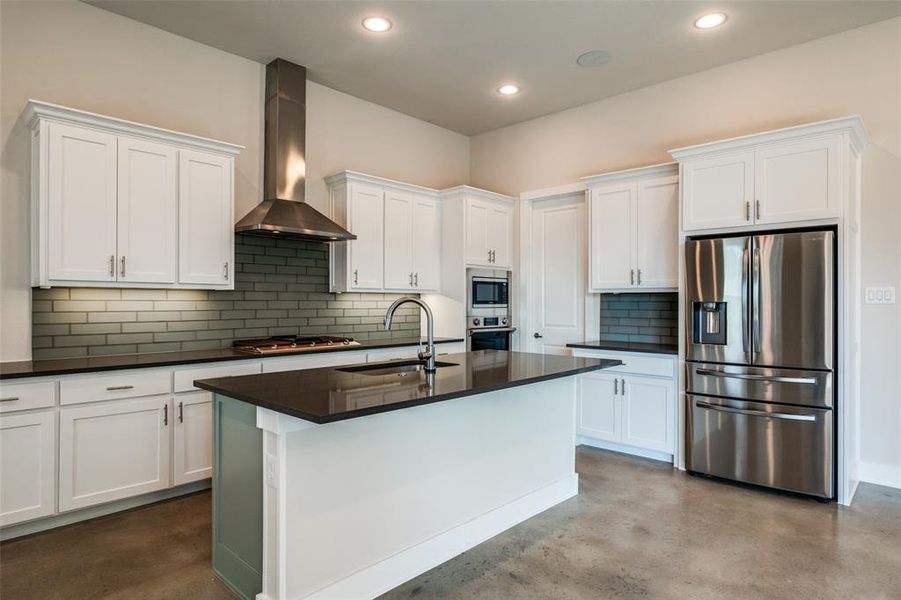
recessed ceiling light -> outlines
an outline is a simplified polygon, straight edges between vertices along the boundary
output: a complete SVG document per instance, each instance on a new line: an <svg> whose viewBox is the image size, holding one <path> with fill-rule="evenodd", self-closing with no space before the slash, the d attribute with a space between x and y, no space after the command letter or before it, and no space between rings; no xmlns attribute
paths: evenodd
<svg viewBox="0 0 901 600"><path fill-rule="evenodd" d="M727 14L720 12L719 12L705 14L694 21L694 27L701 29L709 29L717 27L723 24L727 19Z"/></svg>
<svg viewBox="0 0 901 600"><path fill-rule="evenodd" d="M497 88L498 93L505 95L514 95L520 92L520 88L516 85L511 83L509 84L504 84Z"/></svg>
<svg viewBox="0 0 901 600"><path fill-rule="evenodd" d="M586 67L590 67L599 66L610 62L612 57L608 52L601 50L592 50L579 55L576 62L579 66Z"/></svg>
<svg viewBox="0 0 901 600"><path fill-rule="evenodd" d="M392 22L383 17L372 16L364 19L362 22L363 27L368 30L374 32L385 32L392 28Z"/></svg>

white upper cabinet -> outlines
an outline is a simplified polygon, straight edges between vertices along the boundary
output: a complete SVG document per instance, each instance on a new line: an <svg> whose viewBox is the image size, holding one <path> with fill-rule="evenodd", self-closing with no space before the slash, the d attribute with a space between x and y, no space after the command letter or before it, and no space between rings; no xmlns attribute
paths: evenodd
<svg viewBox="0 0 901 600"><path fill-rule="evenodd" d="M666 164L593 176L584 178L589 189L590 253L589 261L590 286L592 292L665 290L678 288L677 248L678 244L678 178L675 164Z"/></svg>
<svg viewBox="0 0 901 600"><path fill-rule="evenodd" d="M332 218L356 236L355 240L330 244L331 290L335 292L354 291L421 292L438 291L440 287L441 249L440 214L436 190L362 174L347 171L325 178L329 188Z"/></svg>
<svg viewBox="0 0 901 600"><path fill-rule="evenodd" d="M117 137L106 133L59 123L49 123L48 128L48 159L41 169L47 173L47 232L49 239L47 276L52 279L75 281L111 282L116 280L115 263L117 252Z"/></svg>
<svg viewBox="0 0 901 600"><path fill-rule="evenodd" d="M32 135L32 286L67 286L233 288L230 270L233 253L233 182L234 158L242 147L35 101L29 101L24 116Z"/></svg>
<svg viewBox="0 0 901 600"><path fill-rule="evenodd" d="M465 229L466 234L465 253L467 265L503 269L509 269L512 265L513 213L512 201L499 195L466 187L467 198L466 202Z"/></svg>
<svg viewBox="0 0 901 600"><path fill-rule="evenodd" d="M185 284L205 284L233 288L233 204L231 159L213 154L182 150L179 154L179 282Z"/></svg>
<svg viewBox="0 0 901 600"><path fill-rule="evenodd" d="M177 151L171 146L127 138L118 138L118 244L118 280L139 283L173 283L177 280L178 212Z"/></svg>
<svg viewBox="0 0 901 600"><path fill-rule="evenodd" d="M850 191L852 176L845 153L859 153L866 142L867 135L860 117L852 116L669 151L680 162L682 177L682 230L687 231L711 230L752 225L788 224L840 217L844 198Z"/></svg>

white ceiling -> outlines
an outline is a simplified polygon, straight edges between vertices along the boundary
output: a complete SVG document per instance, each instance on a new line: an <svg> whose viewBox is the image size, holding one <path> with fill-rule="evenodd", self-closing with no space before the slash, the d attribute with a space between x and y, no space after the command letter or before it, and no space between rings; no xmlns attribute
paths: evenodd
<svg viewBox="0 0 901 600"><path fill-rule="evenodd" d="M467 135L490 130L859 26L901 14L901 1L757 1L723 2L654 1L536 2L504 1L436 1L396 2L239 0L213 2L201 0L86 0L91 4L264 64L277 56L307 66L310 80ZM717 30L699 31L691 25L697 16L714 9L728 13L729 21ZM603 66L588 68L576 66L577 55L593 49L607 50L613 61ZM395 25L388 33L374 34L361 29L360 21L371 14L390 18ZM523 91L515 97L501 97L495 91L499 83L518 82Z"/></svg>

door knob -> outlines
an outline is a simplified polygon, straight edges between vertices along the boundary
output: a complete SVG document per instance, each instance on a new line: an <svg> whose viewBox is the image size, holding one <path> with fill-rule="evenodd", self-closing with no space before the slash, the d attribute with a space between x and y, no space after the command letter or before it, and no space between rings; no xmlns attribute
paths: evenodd
<svg viewBox="0 0 901 600"><path fill-rule="evenodd" d="M537 332L536 331L533 335L534 338L537 339L543 338L543 335Z"/></svg>

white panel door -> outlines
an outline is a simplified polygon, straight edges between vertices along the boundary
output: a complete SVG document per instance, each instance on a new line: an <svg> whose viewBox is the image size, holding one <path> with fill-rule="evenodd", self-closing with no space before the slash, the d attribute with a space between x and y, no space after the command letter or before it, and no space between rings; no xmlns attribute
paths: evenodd
<svg viewBox="0 0 901 600"><path fill-rule="evenodd" d="M174 462L173 484L178 485L212 477L212 448L213 444L212 421L212 394L208 392L194 392L177 395L174 399L174 444Z"/></svg>
<svg viewBox="0 0 901 600"><path fill-rule="evenodd" d="M466 229L465 252L467 265L484 266L490 266L489 257L489 213L491 209L491 204L472 199L468 199L466 209Z"/></svg>
<svg viewBox="0 0 901 600"><path fill-rule="evenodd" d="M351 185L350 202L350 229L358 238L349 242L350 264L350 282L349 289L358 290L378 290L383 288L384 278L383 254L384 250L384 193L380 188L355 183Z"/></svg>
<svg viewBox="0 0 901 600"><path fill-rule="evenodd" d="M391 290L408 291L412 289L414 281L413 252L413 232L414 196L405 193L393 191L386 191L384 198L384 287Z"/></svg>
<svg viewBox="0 0 901 600"><path fill-rule="evenodd" d="M577 433L591 438L613 442L621 442L621 418L620 413L619 380L613 375L592 373L580 376L578 380L578 400Z"/></svg>
<svg viewBox="0 0 901 600"><path fill-rule="evenodd" d="M53 123L49 125L48 172L49 279L60 281L115 281L117 179L117 138L113 135L73 126Z"/></svg>
<svg viewBox="0 0 901 600"><path fill-rule="evenodd" d="M678 177L669 177L639 182L636 215L636 285L647 288L669 288L676 289L678 285Z"/></svg>
<svg viewBox="0 0 901 600"><path fill-rule="evenodd" d="M494 268L511 269L512 263L513 207L500 204L492 204L488 214L488 248L492 251L490 262Z"/></svg>
<svg viewBox="0 0 901 600"><path fill-rule="evenodd" d="M76 509L133 496L170 487L170 443L169 424L172 418L169 395L160 395L137 399L122 400L61 409L59 419L59 511Z"/></svg>
<svg viewBox="0 0 901 600"><path fill-rule="evenodd" d="M682 164L683 224L683 229L689 231L746 225L751 223L753 219L751 205L753 198L754 174L754 152L744 152L735 154L688 160Z"/></svg>
<svg viewBox="0 0 901 600"><path fill-rule="evenodd" d="M535 203L532 210L530 300L531 313L529 319L534 331L525 332L534 352L553 354L568 354L567 343L583 340L584 335L585 271L585 201L580 195L577 199L564 199Z"/></svg>
<svg viewBox="0 0 901 600"><path fill-rule="evenodd" d="M783 143L756 151L755 168L756 214L756 223L778 223L836 217L841 215L842 181L842 139L840 135L824 139L803 140L789 143Z"/></svg>
<svg viewBox="0 0 901 600"><path fill-rule="evenodd" d="M413 211L413 258L414 286L418 292L433 291L439 291L441 274L441 228L438 202L432 198L421 197L415 199Z"/></svg>
<svg viewBox="0 0 901 600"><path fill-rule="evenodd" d="M5 415L0 418L0 527L54 514L55 492L56 419L53 409L23 414Z"/></svg>
<svg viewBox="0 0 901 600"><path fill-rule="evenodd" d="M592 291L629 288L635 283L633 262L635 239L633 232L635 217L637 186L633 183L626 183L595 188L591 190L590 231L590 284Z"/></svg>
<svg viewBox="0 0 901 600"><path fill-rule="evenodd" d="M177 151L173 147L144 141L120 137L118 143L118 281L141 283L174 283L177 279L178 208L177 183Z"/></svg>
<svg viewBox="0 0 901 600"><path fill-rule="evenodd" d="M670 380L631 376L622 379L625 387L622 397L622 443L628 444L650 450L672 453L674 448L675 396L674 382Z"/></svg>
<svg viewBox="0 0 901 600"><path fill-rule="evenodd" d="M193 151L179 150L179 161L179 282L185 284L207 284L231 287L233 265L231 264L234 232L232 178L232 160L227 157Z"/></svg>

